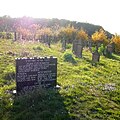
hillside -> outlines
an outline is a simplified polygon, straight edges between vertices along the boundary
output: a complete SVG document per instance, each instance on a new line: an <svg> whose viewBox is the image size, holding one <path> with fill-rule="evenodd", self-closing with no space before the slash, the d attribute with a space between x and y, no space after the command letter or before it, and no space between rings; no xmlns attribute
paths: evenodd
<svg viewBox="0 0 120 120"><path fill-rule="evenodd" d="M34 43L30 42L13 42L10 40L0 40L0 116L1 120L119 120L120 118L120 56L113 54L112 58L108 58L101 55L100 62L95 65L92 65L91 54L86 47L83 53L83 58L75 58L74 54L73 56L75 62L73 64L71 61L65 62L64 52L61 51L61 43L52 44L50 49L45 45L41 43L35 42ZM44 56L54 56L58 58L58 71L57 84L61 86L61 88L57 90L58 89L40 89L22 96L16 96L11 92L16 88L15 77L15 58L22 57L37 57ZM68 46L67 52L71 53L71 46Z"/></svg>
<svg viewBox="0 0 120 120"><path fill-rule="evenodd" d="M12 32L16 30L16 27L24 27L26 28L33 24L36 24L41 26L42 27L48 27L54 29L52 28L56 29L58 27L65 27L69 25L73 26L77 29L81 29L82 28L87 31L88 35L90 36L96 31L102 28L103 30L104 28L102 26L98 25L96 25L88 23L73 21L62 19L53 18L53 19L40 18L36 18L26 17L25 16L20 18L12 18L9 16L2 16L4 17L0 17L0 32L4 32L2 31L8 32ZM113 37L112 36L112 34L105 30L108 37L109 38Z"/></svg>

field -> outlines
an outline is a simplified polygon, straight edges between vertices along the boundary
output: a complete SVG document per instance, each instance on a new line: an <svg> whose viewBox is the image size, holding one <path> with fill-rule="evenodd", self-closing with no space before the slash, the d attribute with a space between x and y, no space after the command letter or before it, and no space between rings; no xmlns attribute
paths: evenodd
<svg viewBox="0 0 120 120"><path fill-rule="evenodd" d="M87 48L84 49L83 54L83 58L76 58L71 52L71 45L68 46L66 52L61 51L61 43L52 44L50 48L43 44L38 42L14 42L10 40L0 40L0 116L1 120L120 120L120 56L113 54L111 58L108 58L104 56L100 56L100 63L93 64L91 60L92 58L91 54ZM20 96L16 96L11 92L16 89L15 76L15 58L22 57L37 57L44 56L54 56L58 58L58 71L57 84L62 87L59 89L40 89L27 94ZM64 55L68 53L72 54L73 60L71 60L66 61L66 57Z"/></svg>

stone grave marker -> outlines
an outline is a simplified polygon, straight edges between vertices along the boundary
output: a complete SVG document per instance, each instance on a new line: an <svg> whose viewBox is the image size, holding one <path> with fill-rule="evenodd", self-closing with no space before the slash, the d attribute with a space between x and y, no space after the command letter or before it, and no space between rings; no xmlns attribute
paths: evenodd
<svg viewBox="0 0 120 120"><path fill-rule="evenodd" d="M75 55L79 58L82 58L82 51L84 46L83 41L84 40L74 40L73 43L73 49L72 50Z"/></svg>
<svg viewBox="0 0 120 120"><path fill-rule="evenodd" d="M96 50L93 54L92 52L92 61L95 62L99 62L100 56L100 55Z"/></svg>
<svg viewBox="0 0 120 120"><path fill-rule="evenodd" d="M111 55L112 55L113 49L113 45L112 44L108 44L107 47L107 48L106 52Z"/></svg>
<svg viewBox="0 0 120 120"><path fill-rule="evenodd" d="M34 90L36 88L42 87L46 88L55 87L57 82L57 58L53 57L44 57L42 58L24 58L16 59L16 88L17 94L26 92L27 91Z"/></svg>
<svg viewBox="0 0 120 120"><path fill-rule="evenodd" d="M62 40L62 51L65 51L66 49L66 41L64 37Z"/></svg>

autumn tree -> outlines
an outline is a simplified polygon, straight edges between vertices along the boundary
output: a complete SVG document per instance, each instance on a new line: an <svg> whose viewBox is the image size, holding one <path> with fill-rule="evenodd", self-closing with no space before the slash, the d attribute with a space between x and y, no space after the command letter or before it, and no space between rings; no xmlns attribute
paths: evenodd
<svg viewBox="0 0 120 120"><path fill-rule="evenodd" d="M21 39L28 40L30 39L31 34L30 30L25 28L19 27L17 28L17 32L19 35L20 40ZM20 36L21 36L21 37L20 38Z"/></svg>
<svg viewBox="0 0 120 120"><path fill-rule="evenodd" d="M43 28L38 30L37 32L37 36L36 37L40 40L45 43L50 47L51 39L52 41L53 32L51 28L45 27Z"/></svg>
<svg viewBox="0 0 120 120"><path fill-rule="evenodd" d="M82 57L82 54L83 48L86 42L87 39L88 41L88 35L86 31L85 30L84 31L82 27L81 29L77 31L76 36L76 40L73 41L73 46L72 50L75 55L80 58Z"/></svg>
<svg viewBox="0 0 120 120"><path fill-rule="evenodd" d="M75 38L76 30L73 26L68 25L67 27L62 27L59 31L59 35L61 39L62 45L62 50L65 51L66 49L66 43L72 43L74 38Z"/></svg>
<svg viewBox="0 0 120 120"><path fill-rule="evenodd" d="M115 46L115 51L116 53L120 53L120 35L115 34L111 39L111 42L113 42Z"/></svg>
<svg viewBox="0 0 120 120"><path fill-rule="evenodd" d="M59 36L67 41L67 43L72 43L72 42L75 37L77 29L76 29L72 26L68 25L67 27L61 27L61 29L59 31Z"/></svg>
<svg viewBox="0 0 120 120"><path fill-rule="evenodd" d="M36 38L37 31L40 29L40 25L35 24L31 24L33 25L29 25L31 26L29 27L33 40L33 42Z"/></svg>
<svg viewBox="0 0 120 120"><path fill-rule="evenodd" d="M88 35L86 31L82 28L78 31L77 32L76 39L80 40L78 39L87 40L88 40Z"/></svg>
<svg viewBox="0 0 120 120"><path fill-rule="evenodd" d="M99 29L101 30L95 32L95 33L92 34L92 38L93 42L94 43L96 47L96 51L98 51L98 47L99 48L101 44L104 44L104 46L108 44L107 36L104 30L103 29Z"/></svg>

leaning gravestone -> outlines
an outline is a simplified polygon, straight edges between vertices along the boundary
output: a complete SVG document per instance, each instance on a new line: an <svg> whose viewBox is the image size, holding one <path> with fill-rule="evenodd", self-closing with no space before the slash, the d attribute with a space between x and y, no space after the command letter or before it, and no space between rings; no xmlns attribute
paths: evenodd
<svg viewBox="0 0 120 120"><path fill-rule="evenodd" d="M56 86L57 74L57 58L51 57L47 58L49 57L45 57L43 58L30 58L16 59L16 86L17 94L26 92L27 91L32 90L36 88L43 87L47 88L51 87L55 87Z"/></svg>

